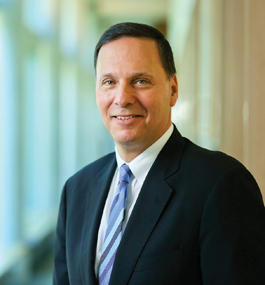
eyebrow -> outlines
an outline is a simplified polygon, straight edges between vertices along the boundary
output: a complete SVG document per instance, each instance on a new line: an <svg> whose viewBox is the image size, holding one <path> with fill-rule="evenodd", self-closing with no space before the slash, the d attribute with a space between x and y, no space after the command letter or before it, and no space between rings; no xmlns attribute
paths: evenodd
<svg viewBox="0 0 265 285"><path fill-rule="evenodd" d="M100 78L111 77L115 77L115 75L111 73L106 73L108 74L105 74L101 76L100 77Z"/></svg>
<svg viewBox="0 0 265 285"><path fill-rule="evenodd" d="M151 79L154 77L150 74L146 72L141 72L139 73L135 73L130 75L130 77L147 77ZM116 76L115 74L111 73L107 73L99 77L101 78L105 78L110 77L115 78Z"/></svg>
<svg viewBox="0 0 265 285"><path fill-rule="evenodd" d="M150 74L146 72L142 72L144 73L137 73L132 76L135 77L147 77L151 79L154 77Z"/></svg>

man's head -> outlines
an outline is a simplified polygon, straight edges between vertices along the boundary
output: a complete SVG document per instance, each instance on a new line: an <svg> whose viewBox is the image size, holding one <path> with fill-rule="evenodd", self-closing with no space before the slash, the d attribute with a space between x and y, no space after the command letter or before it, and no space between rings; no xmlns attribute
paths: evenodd
<svg viewBox="0 0 265 285"><path fill-rule="evenodd" d="M177 80L175 74L169 75L165 70L157 43L153 38L148 37L120 36L120 37L107 41L98 48L96 64L96 82L97 104L103 119L105 125L115 142L118 151L121 156L126 162L130 161L150 146L165 133L171 123L171 107L175 105L178 94Z"/></svg>
<svg viewBox="0 0 265 285"><path fill-rule="evenodd" d="M173 55L171 48L168 42L162 33L156 29L150 26L144 24L125 22L112 26L104 32L96 46L94 56L94 67L96 71L97 64L98 54L102 46L105 44L123 37L127 37L144 38L150 39L156 42L159 53L163 67L164 68L168 78L170 79L176 72Z"/></svg>

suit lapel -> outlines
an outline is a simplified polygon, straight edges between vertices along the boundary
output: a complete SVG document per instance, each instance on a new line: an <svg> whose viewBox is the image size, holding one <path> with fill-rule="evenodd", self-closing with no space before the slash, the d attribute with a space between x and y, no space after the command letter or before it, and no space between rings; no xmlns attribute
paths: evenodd
<svg viewBox="0 0 265 285"><path fill-rule="evenodd" d="M95 259L95 255L97 243L97 236L102 214L109 189L116 167L116 160L114 155L113 158L108 164L104 166L100 172L90 183L88 187L89 191L87 195L86 209L82 237L81 267L82 280L84 284L97 284L96 278L94 270Z"/></svg>
<svg viewBox="0 0 265 285"><path fill-rule="evenodd" d="M128 223L116 255L113 269L110 281L110 284L127 284L139 257L146 243L163 212L166 207L173 190L166 181L167 178L178 171L184 147L184 141L178 132L175 127L173 134L160 153L148 174L142 188Z"/></svg>
<svg viewBox="0 0 265 285"><path fill-rule="evenodd" d="M110 284L127 284L141 252L160 216L171 194L172 190L165 182L157 179L148 179L151 184L149 185L145 184L142 189L128 223L121 242L115 257L115 261L111 277Z"/></svg>

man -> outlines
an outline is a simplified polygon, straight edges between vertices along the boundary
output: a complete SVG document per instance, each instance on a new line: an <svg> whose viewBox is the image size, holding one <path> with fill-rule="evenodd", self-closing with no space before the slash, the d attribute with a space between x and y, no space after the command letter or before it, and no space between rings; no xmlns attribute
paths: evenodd
<svg viewBox="0 0 265 285"><path fill-rule="evenodd" d="M130 284L134 285L145 284L205 284L209 285L228 284L265 284L265 213L261 193L254 179L244 166L234 159L222 153L209 151L199 147L180 135L175 126L171 122L171 108L175 105L178 95L178 87L172 52L168 43L160 32L149 26L133 23L122 23L112 27L103 34L95 50L96 87L97 103L105 125L115 142L116 151L92 163L71 177L66 183L63 191L58 221L55 253L54 284Z"/></svg>

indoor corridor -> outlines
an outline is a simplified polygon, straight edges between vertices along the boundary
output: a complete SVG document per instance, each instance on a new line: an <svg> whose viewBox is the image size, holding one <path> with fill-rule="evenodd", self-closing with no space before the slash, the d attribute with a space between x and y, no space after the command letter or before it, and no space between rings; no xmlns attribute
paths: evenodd
<svg viewBox="0 0 265 285"><path fill-rule="evenodd" d="M173 110L172 120L183 135L201 146L214 150L221 150L238 159L249 169L256 179L265 198L265 31L265 1L260 0L53 0L0 0L0 285L52 285L52 267L54 236L61 191L66 180L85 165L114 150L114 144L103 124L95 101L95 76L93 62L93 52L100 35L111 25L121 22L139 22L152 25L165 34L173 49L179 86L179 98Z"/></svg>

